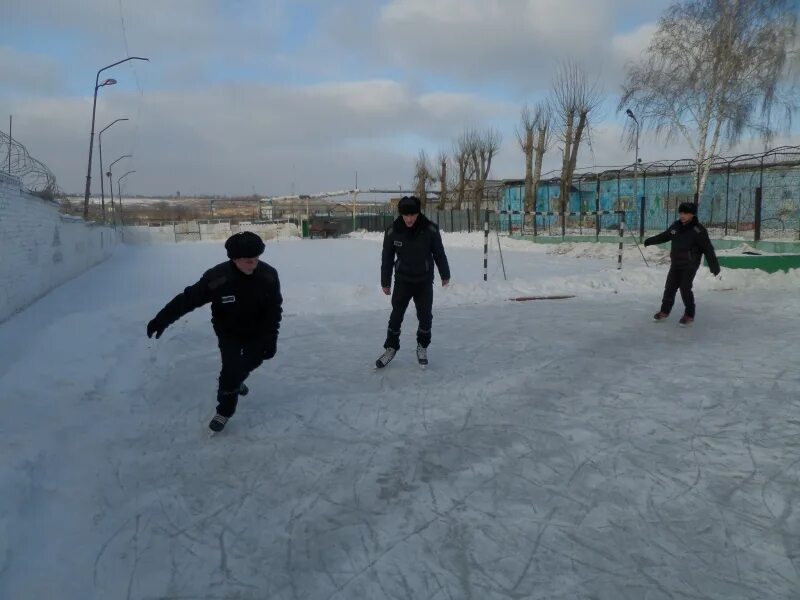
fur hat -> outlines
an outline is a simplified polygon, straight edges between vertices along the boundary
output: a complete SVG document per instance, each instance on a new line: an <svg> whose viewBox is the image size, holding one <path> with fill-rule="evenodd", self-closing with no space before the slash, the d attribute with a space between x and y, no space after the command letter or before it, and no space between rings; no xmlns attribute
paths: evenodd
<svg viewBox="0 0 800 600"><path fill-rule="evenodd" d="M697 204L690 202L684 202L679 205L678 212L680 213L696 215L697 213Z"/></svg>
<svg viewBox="0 0 800 600"><path fill-rule="evenodd" d="M225 248L227 251L227 256L231 259L259 257L265 251L265 245L260 237L252 232L246 231L237 233L228 238L225 244Z"/></svg>
<svg viewBox="0 0 800 600"><path fill-rule="evenodd" d="M421 211L421 203L418 197L412 196L403 196L398 203L398 211L400 215L410 215L419 214Z"/></svg>

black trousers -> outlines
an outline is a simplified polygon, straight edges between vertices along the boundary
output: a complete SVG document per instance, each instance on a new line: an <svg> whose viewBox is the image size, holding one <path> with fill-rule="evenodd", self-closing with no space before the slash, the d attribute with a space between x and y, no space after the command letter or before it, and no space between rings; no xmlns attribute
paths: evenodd
<svg viewBox="0 0 800 600"><path fill-rule="evenodd" d="M407 307L413 298L415 305L418 319L417 342L427 348L431 341L433 290L433 281L427 281L416 283L405 282L396 280L392 296L392 310L389 321L387 335L384 347L399 349L399 340L402 324Z"/></svg>
<svg viewBox="0 0 800 600"><path fill-rule="evenodd" d="M235 413L239 396L239 388L253 370L260 366L264 359L264 341L260 338L244 340L234 337L218 336L218 344L221 355L222 365L219 377L219 384L217 396L217 413L226 417L230 417Z"/></svg>
<svg viewBox="0 0 800 600"><path fill-rule="evenodd" d="M694 295L692 291L693 281L698 268L688 267L690 268L670 268L666 281L665 286L664 294L662 299L661 312L669 314L674 304L676 293L680 289L681 298L685 306L685 314L690 317L695 317L695 304Z"/></svg>

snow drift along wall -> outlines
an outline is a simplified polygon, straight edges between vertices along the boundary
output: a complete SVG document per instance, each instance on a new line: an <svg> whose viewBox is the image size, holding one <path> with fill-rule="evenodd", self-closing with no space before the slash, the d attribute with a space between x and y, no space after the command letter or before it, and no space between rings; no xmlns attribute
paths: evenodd
<svg viewBox="0 0 800 600"><path fill-rule="evenodd" d="M110 256L119 240L119 234L110 227L86 225L83 220L61 215L57 204L31 195L22 189L19 180L0 172L0 322L27 306L50 290L82 273Z"/></svg>

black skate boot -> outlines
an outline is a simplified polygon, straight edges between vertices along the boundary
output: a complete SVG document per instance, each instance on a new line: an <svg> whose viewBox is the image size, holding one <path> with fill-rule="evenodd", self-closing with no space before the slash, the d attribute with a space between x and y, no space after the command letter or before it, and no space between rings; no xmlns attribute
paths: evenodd
<svg viewBox="0 0 800 600"><path fill-rule="evenodd" d="M212 433L216 433L221 432L224 428L228 420L228 417L225 417L217 413L212 419L209 424L209 428Z"/></svg>
<svg viewBox="0 0 800 600"><path fill-rule="evenodd" d="M428 364L427 352L427 348L422 346L421 343L417 345L416 353L418 364L424 369Z"/></svg>
<svg viewBox="0 0 800 600"><path fill-rule="evenodd" d="M379 369L383 368L389 364L395 356L397 351L395 348L390 347L385 349L384 353L376 360L375 365L376 368Z"/></svg>

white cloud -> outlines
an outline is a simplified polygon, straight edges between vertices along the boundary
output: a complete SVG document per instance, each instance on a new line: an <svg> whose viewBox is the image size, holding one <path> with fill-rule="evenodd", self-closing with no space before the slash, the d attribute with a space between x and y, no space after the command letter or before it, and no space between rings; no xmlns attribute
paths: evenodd
<svg viewBox="0 0 800 600"><path fill-rule="evenodd" d="M121 116L132 119L105 135L105 158L134 153L129 191L147 193L251 193L253 186L261 193L302 192L350 187L357 169L361 186L409 184L416 151L447 149L464 127L497 127L506 138L492 175L518 179L525 171L513 130L522 104L548 92L554 68L564 59L579 59L611 96L595 117L593 154L582 147L579 166L624 164L633 159L618 137L622 118L614 112L614 95L622 82L625 62L638 58L656 27L652 23L668 0L403 0L378 3L366 0L333 3L318 1L121 0L129 52L151 57L151 64L130 63L107 73L121 84L101 91L98 108L97 128ZM30 54L12 46L0 47L0 89L15 91L9 97L16 131L33 154L51 167L66 190L80 191L85 176L91 97L75 97L75 88L88 95L96 68L126 56L119 0L0 0L0 36L21 31L54 32L50 54ZM682 144L667 149L643 136L642 155L646 160L690 155ZM547 156L547 170L559 165L555 149ZM131 92L134 76L142 93ZM286 41L296 27L298 39ZM306 29L303 11L311 13Z"/></svg>
<svg viewBox="0 0 800 600"><path fill-rule="evenodd" d="M284 23L286 2L282 0L271 0L267 2L231 2L223 4L214 0L3 0L0 10L0 33L26 31L43 38L44 45L60 44L68 53L70 77L90 77L99 68L129 55L149 57L160 74L168 70L170 77L161 79L162 86L177 82L184 85L191 82L190 75L201 82L211 72L223 71L227 67L239 67L262 63L275 48L277 35Z"/></svg>
<svg viewBox="0 0 800 600"><path fill-rule="evenodd" d="M339 44L348 45L353 54L361 54L413 73L427 73L464 84L501 85L511 94L548 91L554 69L567 59L578 60L612 86L618 85L623 62L628 56L624 49L630 43L625 36L616 42L615 34L621 21L627 21L645 11L630 0L439 0L392 0L373 13L367 12L375 26L367 27L357 19L350 18L340 9L330 21L329 37ZM660 0L648 4L647 14L654 13L667 2ZM637 31L637 35L646 35L646 30Z"/></svg>
<svg viewBox="0 0 800 600"><path fill-rule="evenodd" d="M17 93L52 93L60 90L63 85L63 79L59 72L59 66L56 61L47 56L20 51L8 46L0 46L0 88Z"/></svg>
<svg viewBox="0 0 800 600"><path fill-rule="evenodd" d="M380 185L409 180L416 148L407 148L408 140L435 148L456 135L466 124L484 123L512 107L456 94L419 94L396 81L380 80L290 87L253 85L218 86L197 92L165 92L140 95L124 93L102 97L98 104L98 128L119 114L138 115L132 122L121 124L104 136L104 154L106 158L133 153L142 193L170 192L177 189L226 193L250 193L253 185L262 193L287 193L293 178L302 183L296 191L309 192L349 184L356 169L363 184ZM13 110L30 152L53 169L62 187L73 192L81 188L88 148L82 147L90 129L91 98L81 99L42 99L18 104Z"/></svg>
<svg viewBox="0 0 800 600"><path fill-rule="evenodd" d="M621 63L626 63L629 61L635 61L641 58L657 29L657 24L653 23L647 23L630 32L614 35L611 42L613 51L619 59Z"/></svg>

